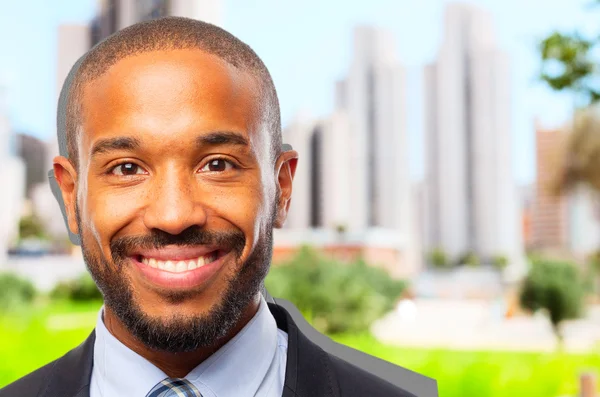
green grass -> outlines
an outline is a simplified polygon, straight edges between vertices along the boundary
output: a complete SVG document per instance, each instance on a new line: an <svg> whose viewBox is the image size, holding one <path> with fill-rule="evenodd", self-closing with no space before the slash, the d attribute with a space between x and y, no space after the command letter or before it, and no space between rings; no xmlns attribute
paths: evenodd
<svg viewBox="0 0 600 397"><path fill-rule="evenodd" d="M369 335L332 337L333 340L433 378L437 380L440 397L464 397L468 396L487 397L541 397L578 396L578 378L581 372L588 369L600 375L600 352L593 352L583 355L560 353L546 353L479 351L455 351L443 349L419 349L392 347L380 343Z"/></svg>
<svg viewBox="0 0 600 397"><path fill-rule="evenodd" d="M48 305L38 305L28 310L21 311L17 314L0 316L0 378L0 387L4 386L9 383L52 361L78 345L88 336L95 324L97 312L101 306L101 302L76 304L65 302Z"/></svg>
<svg viewBox="0 0 600 397"><path fill-rule="evenodd" d="M332 338L336 341L436 379L441 397L542 397L577 396L577 381L581 371L590 369L600 375L600 352L592 352L587 355L497 352L473 352L401 348L391 347L378 342L371 336L365 334L336 336ZM65 303L40 304L16 315L5 315L0 318L0 386L1 387L59 357L82 342L94 327L100 303Z"/></svg>

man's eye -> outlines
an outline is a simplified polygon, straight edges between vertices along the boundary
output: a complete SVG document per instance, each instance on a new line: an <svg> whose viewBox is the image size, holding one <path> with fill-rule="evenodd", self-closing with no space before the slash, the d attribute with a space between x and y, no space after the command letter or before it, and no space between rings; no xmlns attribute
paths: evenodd
<svg viewBox="0 0 600 397"><path fill-rule="evenodd" d="M110 172L112 174L125 176L136 175L140 173L143 175L144 171L141 167L134 163L123 163L114 167Z"/></svg>
<svg viewBox="0 0 600 397"><path fill-rule="evenodd" d="M221 172L229 170L236 167L232 164L232 163L226 160L222 159L213 159L208 162L201 170L201 171L206 172Z"/></svg>

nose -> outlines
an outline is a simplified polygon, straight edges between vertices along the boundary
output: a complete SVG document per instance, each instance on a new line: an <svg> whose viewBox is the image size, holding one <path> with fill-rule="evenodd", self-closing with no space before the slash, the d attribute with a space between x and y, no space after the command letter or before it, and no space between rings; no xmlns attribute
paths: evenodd
<svg viewBox="0 0 600 397"><path fill-rule="evenodd" d="M144 214L144 222L146 227L150 229L159 229L173 235L177 235L192 226L198 226L203 227L206 222L206 213L204 208L198 199L199 194L198 189L198 182L193 176L181 171L171 171L153 181L149 197L150 204L148 205Z"/></svg>

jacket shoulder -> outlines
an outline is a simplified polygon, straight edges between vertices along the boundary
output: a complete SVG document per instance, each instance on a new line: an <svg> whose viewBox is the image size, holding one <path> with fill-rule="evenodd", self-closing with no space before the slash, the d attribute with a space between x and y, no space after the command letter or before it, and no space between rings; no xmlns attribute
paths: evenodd
<svg viewBox="0 0 600 397"><path fill-rule="evenodd" d="M2 388L0 388L0 397L35 397L39 395L43 386L48 383L48 380L54 370L58 359L57 359L32 372Z"/></svg>
<svg viewBox="0 0 600 397"><path fill-rule="evenodd" d="M391 397L416 397L415 395L390 383L385 380L346 361L336 356L327 353L331 366L336 375L342 397L349 396Z"/></svg>

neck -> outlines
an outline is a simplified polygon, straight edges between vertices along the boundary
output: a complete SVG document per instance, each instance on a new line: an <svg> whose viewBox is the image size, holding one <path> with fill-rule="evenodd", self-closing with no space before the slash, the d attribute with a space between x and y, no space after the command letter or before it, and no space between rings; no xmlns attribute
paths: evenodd
<svg viewBox="0 0 600 397"><path fill-rule="evenodd" d="M260 302L260 297L258 294L255 299L249 304L236 324L226 336L217 340L211 345L206 347L202 347L192 352L186 352L176 353L153 350L146 346L133 335L107 306L105 306L103 320L108 331L116 338L127 347L146 359L165 373L168 377L183 378L192 370L217 351L242 330L247 323L254 317L258 310Z"/></svg>

